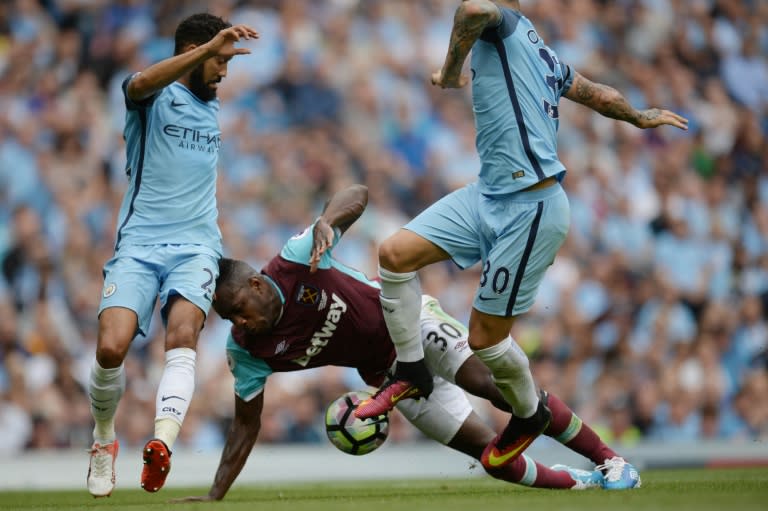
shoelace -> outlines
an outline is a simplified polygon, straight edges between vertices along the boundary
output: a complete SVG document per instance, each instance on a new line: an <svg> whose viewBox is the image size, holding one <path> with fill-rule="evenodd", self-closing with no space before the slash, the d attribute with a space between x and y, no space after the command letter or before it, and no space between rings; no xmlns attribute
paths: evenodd
<svg viewBox="0 0 768 511"><path fill-rule="evenodd" d="M105 447L102 447L92 450L93 455L93 462L92 466L94 475L99 478L111 477L111 469L112 457Z"/></svg>
<svg viewBox="0 0 768 511"><path fill-rule="evenodd" d="M596 467L596 470L602 471L606 469L605 478L607 481L614 482L620 480L626 461L621 458L615 457L610 459L606 459L604 464Z"/></svg>

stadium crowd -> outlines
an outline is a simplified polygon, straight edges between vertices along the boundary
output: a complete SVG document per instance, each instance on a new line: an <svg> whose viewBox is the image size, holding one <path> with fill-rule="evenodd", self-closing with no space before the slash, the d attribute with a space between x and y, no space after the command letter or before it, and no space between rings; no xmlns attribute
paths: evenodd
<svg viewBox="0 0 768 511"><path fill-rule="evenodd" d="M32 449L89 446L92 426L85 386L95 346L102 266L114 247L115 216L126 185L121 82L131 72L173 53L173 28L182 16L202 9L257 29L262 38L248 44L253 58L233 61L220 89L223 144L220 156L219 217L227 254L259 267L316 217L329 193L356 181L369 185L369 208L334 251L337 258L375 276L376 244L441 195L474 179L479 169L469 90L446 91L430 86L428 76L442 64L456 1L362 0L7 0L0 7L0 454ZM623 90L636 107L660 106L680 112L692 121L689 133L669 128L647 132L604 118L566 100L561 103L560 154L569 171L564 182L573 209L570 235L543 283L533 311L516 324L514 335L529 355L537 382L565 400L610 443L768 439L768 2L757 0L522 0L523 12L536 23L545 41L580 73ZM325 405L345 390L364 387L354 369L326 368L271 376L259 442L323 442L322 415ZM220 449L232 410L232 382L223 351L229 325L211 313L200 339L196 393L178 444L197 449ZM149 335L135 340L126 363L129 384L116 419L122 445L139 447L150 437L156 384L163 362L162 324L158 316ZM479 273L441 264L422 273L423 289L440 299L445 309L466 322ZM416 432L395 419L390 442L418 440ZM507 418L486 407L486 417L501 430Z"/></svg>

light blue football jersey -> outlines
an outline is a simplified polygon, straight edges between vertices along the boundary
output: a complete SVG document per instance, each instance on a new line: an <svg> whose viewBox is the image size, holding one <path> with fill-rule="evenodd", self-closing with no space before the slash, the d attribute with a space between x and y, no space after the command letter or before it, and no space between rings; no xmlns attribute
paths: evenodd
<svg viewBox="0 0 768 511"><path fill-rule="evenodd" d="M573 73L569 66L560 63L555 53L545 45L531 22L518 11L501 8L502 20L498 26L487 28L473 46L471 60L473 106L476 129L476 146L482 162L479 178L480 192L487 195L502 195L522 190L550 176L562 179L566 169L557 156L558 103L561 96L569 89L573 79Z"/></svg>
<svg viewBox="0 0 768 511"><path fill-rule="evenodd" d="M120 209L117 227L117 245L192 244L204 245L221 254L221 234L217 224L216 187L218 155L222 137L217 118L219 107L218 100L203 102L181 83L174 82L146 100L137 103L130 100L125 93L131 76L122 83L127 111L124 133L127 155L127 172L130 183Z"/></svg>

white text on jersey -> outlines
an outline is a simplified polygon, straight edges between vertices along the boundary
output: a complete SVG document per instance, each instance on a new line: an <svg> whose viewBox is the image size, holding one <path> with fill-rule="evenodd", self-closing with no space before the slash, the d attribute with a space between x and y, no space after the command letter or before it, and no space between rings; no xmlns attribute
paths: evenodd
<svg viewBox="0 0 768 511"><path fill-rule="evenodd" d="M315 332L311 340L311 344L307 349L305 355L292 361L304 367L308 365L312 357L320 353L327 344L334 333L339 322L343 314L347 309L346 303L339 298L335 293L332 293L332 302L323 327L319 331Z"/></svg>

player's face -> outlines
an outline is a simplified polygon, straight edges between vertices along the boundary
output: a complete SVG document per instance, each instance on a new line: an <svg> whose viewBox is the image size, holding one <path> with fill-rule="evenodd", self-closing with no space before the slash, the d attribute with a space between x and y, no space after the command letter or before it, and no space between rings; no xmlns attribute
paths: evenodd
<svg viewBox="0 0 768 511"><path fill-rule="evenodd" d="M226 75L228 64L230 58L217 56L208 59L192 71L190 77L190 90L199 98L203 101L210 101L216 98L219 84Z"/></svg>
<svg viewBox="0 0 768 511"><path fill-rule="evenodd" d="M250 334L260 334L268 332L272 327L276 319L273 313L274 309L271 305L272 298L269 293L270 289L269 284L255 277L245 285L232 292L230 296L221 296L214 302L213 306L217 313L224 319L231 321L234 325Z"/></svg>

